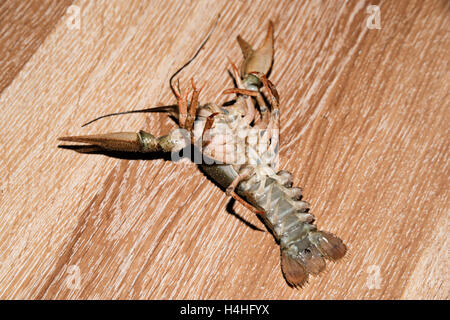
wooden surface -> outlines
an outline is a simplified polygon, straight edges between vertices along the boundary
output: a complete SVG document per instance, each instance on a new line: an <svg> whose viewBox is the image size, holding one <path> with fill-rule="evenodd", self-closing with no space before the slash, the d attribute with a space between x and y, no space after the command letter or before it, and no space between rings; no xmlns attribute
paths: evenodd
<svg viewBox="0 0 450 320"><path fill-rule="evenodd" d="M449 97L450 1L442 1L205 1L74 1L81 11L80 30L68 28L70 1L8 1L0 3L0 120L1 124L0 290L0 298L51 299L208 299L215 298L256 299L448 299L449 133ZM281 95L281 167L293 172L295 185L302 186L320 227L342 237L350 251L341 263L328 263L326 274L311 278L306 288L299 290L288 288L279 267L279 247L258 219L237 203L232 215L228 197L190 163L138 157L123 158L99 154L82 154L58 147L57 136L146 129L159 136L174 128L173 122L161 115L130 115L103 120L83 129L79 125L101 114L175 102L168 85L169 76L194 53L220 12L222 20L200 56L181 76L182 85L193 75L199 84L207 83L201 101L224 101L219 92L232 85L227 57L240 64L242 57L235 38L239 33L253 44L262 41L269 18L275 22L275 62L270 76ZM380 5L380 29L368 29L368 5ZM242 219L264 231L249 227Z"/></svg>

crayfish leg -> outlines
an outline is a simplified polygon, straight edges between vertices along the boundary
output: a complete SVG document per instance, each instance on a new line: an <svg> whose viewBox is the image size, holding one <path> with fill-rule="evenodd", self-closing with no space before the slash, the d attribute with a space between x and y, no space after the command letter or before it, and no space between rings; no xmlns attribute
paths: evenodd
<svg viewBox="0 0 450 320"><path fill-rule="evenodd" d="M231 94L235 93L236 94L240 94L249 96L253 96L256 97L258 93L257 91L245 89L237 88L231 88L223 91L223 94Z"/></svg>
<svg viewBox="0 0 450 320"><path fill-rule="evenodd" d="M185 128L188 115L188 103L189 87L183 95L179 86L179 81L178 81L177 85L174 89L174 93L176 97L178 106L179 114L178 121L179 119L179 124L181 128Z"/></svg>
<svg viewBox="0 0 450 320"><path fill-rule="evenodd" d="M251 211L256 214L261 215L265 214L265 211L259 210L247 202L238 195L234 192L236 191L227 191L227 194L240 203L245 207Z"/></svg>

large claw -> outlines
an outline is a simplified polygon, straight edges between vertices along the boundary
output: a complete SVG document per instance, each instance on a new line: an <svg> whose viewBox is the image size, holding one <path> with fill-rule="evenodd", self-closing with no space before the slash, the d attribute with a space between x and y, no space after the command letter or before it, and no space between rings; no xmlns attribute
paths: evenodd
<svg viewBox="0 0 450 320"><path fill-rule="evenodd" d="M61 141L85 143L92 145L97 146L106 150L129 152L156 152L160 151L164 152L168 152L180 150L186 146L186 141L180 132L175 130L167 135L157 138L147 132L141 131L137 133L131 132L119 132L103 134L82 136L71 136L57 138Z"/></svg>
<svg viewBox="0 0 450 320"><path fill-rule="evenodd" d="M268 73L272 65L273 59L273 26L272 21L269 21L268 31L263 45L257 50L252 49L251 45L242 38L243 37L238 36L237 39L243 53L244 59L241 69L241 75L244 80L250 73L254 72L261 73L265 75Z"/></svg>
<svg viewBox="0 0 450 320"><path fill-rule="evenodd" d="M141 149L141 145L139 137L137 133L131 132L118 132L114 133L82 136L75 136L61 137L57 139L61 141L86 143L100 147L107 150L120 151L135 152L139 152Z"/></svg>

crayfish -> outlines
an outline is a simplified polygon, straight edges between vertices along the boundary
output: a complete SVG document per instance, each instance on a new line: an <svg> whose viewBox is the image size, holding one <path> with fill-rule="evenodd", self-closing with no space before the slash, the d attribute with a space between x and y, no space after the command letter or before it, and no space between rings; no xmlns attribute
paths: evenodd
<svg viewBox="0 0 450 320"><path fill-rule="evenodd" d="M267 77L272 66L274 47L273 25L271 21L263 45L256 49L238 35L237 39L244 57L240 70L230 61L232 75L236 85L222 93L236 96L232 104L199 103L200 89L191 80L192 93L189 100L189 89L182 92L179 85L173 87L173 79L192 59L174 74L170 79L170 85L177 101L176 105L169 107L156 107L147 111L166 112L176 120L179 128L161 137L157 137L144 131L134 132L119 132L95 135L62 137L58 140L92 144L106 150L129 152L167 152L177 154L184 149L194 147L204 156L200 164L204 172L224 189L226 193L260 216L281 247L281 266L283 274L288 284L294 287L301 287L306 283L309 274L317 275L326 267L325 259L334 260L342 258L347 250L341 239L331 233L318 230L314 224L315 218L309 211L310 204L302 200L302 189L292 186L293 182L291 173L285 170L278 171L277 155L279 147L280 112L280 99L276 87ZM194 57L198 54L205 41Z"/></svg>

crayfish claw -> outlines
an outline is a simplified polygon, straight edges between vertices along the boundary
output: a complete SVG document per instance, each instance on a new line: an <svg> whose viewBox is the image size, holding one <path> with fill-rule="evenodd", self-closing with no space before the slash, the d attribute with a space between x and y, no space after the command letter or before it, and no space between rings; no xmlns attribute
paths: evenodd
<svg viewBox="0 0 450 320"><path fill-rule="evenodd" d="M167 135L157 138L151 134L141 130L138 132L117 132L102 134L79 136L69 136L57 138L60 141L84 143L99 147L105 150L125 152L139 152L143 153L150 152L168 152L180 150L186 146L186 139L176 129Z"/></svg>
<svg viewBox="0 0 450 320"><path fill-rule="evenodd" d="M138 136L135 132L115 132L117 133L99 134L95 135L75 136L71 136L61 137L57 139L60 141L71 142L86 143L95 146L101 147L102 149L114 151L121 151L136 152L140 151L140 144Z"/></svg>
<svg viewBox="0 0 450 320"><path fill-rule="evenodd" d="M242 78L246 78L251 72L259 72L263 74L267 74L272 66L273 58L273 25L272 21L269 21L269 25L266 37L264 43L260 48L256 50L252 49L251 45L238 35L237 40L240 46L244 57L244 61L241 68L241 74Z"/></svg>

